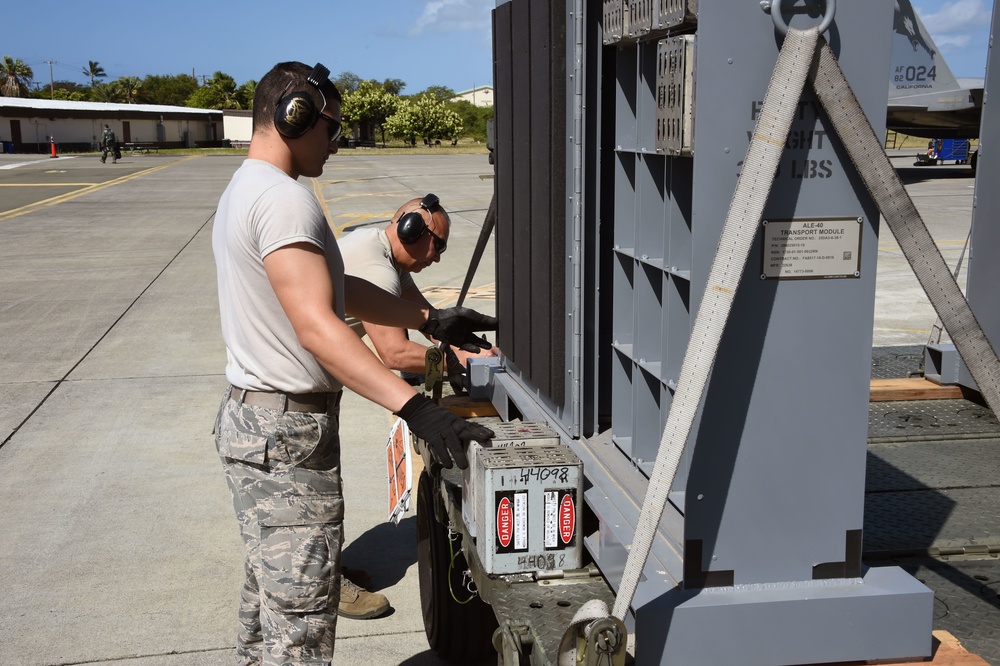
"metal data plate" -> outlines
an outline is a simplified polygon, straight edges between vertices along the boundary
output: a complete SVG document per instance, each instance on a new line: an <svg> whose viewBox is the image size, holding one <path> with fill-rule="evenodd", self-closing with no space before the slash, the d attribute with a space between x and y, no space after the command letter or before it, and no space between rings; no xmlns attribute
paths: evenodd
<svg viewBox="0 0 1000 666"><path fill-rule="evenodd" d="M850 218L779 220L762 220L763 236L761 266L761 279L860 278L861 236L863 217Z"/></svg>
<svg viewBox="0 0 1000 666"><path fill-rule="evenodd" d="M536 446L497 448L480 448L475 454L468 491L473 495L474 521L477 526L476 550L485 572L491 575L580 568L582 560L582 538L580 527L583 476L581 460L566 446L545 444Z"/></svg>

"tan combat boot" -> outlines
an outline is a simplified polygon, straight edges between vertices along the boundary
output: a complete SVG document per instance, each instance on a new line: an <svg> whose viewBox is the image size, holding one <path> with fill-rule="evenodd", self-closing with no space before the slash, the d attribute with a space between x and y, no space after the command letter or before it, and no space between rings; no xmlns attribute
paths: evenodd
<svg viewBox="0 0 1000 666"><path fill-rule="evenodd" d="M346 576L342 576L340 601L338 609L338 616L350 619L368 619L377 617L387 612L390 607L387 597L379 593L369 592L351 581Z"/></svg>

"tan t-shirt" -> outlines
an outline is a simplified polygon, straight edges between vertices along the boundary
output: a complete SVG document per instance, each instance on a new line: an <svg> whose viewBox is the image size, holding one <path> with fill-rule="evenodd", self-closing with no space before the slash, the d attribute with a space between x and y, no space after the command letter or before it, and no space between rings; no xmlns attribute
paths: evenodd
<svg viewBox="0 0 1000 666"><path fill-rule="evenodd" d="M361 278L400 298L405 290L414 285L412 275L396 267L388 237L383 228L361 228L353 231L339 238L338 242L343 259L346 274ZM355 332L364 337L365 331L360 320L348 316L347 322Z"/></svg>
<svg viewBox="0 0 1000 666"><path fill-rule="evenodd" d="M227 351L226 376L230 383L240 388L293 393L328 392L340 390L342 386L300 343L269 282L263 264L263 258L271 252L293 243L308 242L324 251L334 288L335 309L340 319L344 318L343 262L335 237L326 220L322 207L310 190L267 161L247 159L237 171L220 199L213 230L213 249L216 260L222 332Z"/></svg>

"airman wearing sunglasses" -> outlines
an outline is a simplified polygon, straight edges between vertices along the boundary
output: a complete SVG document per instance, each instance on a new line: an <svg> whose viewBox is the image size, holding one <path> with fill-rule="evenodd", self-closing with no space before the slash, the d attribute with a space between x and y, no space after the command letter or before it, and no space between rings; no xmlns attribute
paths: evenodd
<svg viewBox="0 0 1000 666"><path fill-rule="evenodd" d="M320 202L299 177L319 177L328 158L337 152L341 99L324 66L290 62L278 64L260 80L255 92L250 152L221 197L213 228L222 333L226 348L226 387L215 423L215 438L245 546L245 579L240 600L236 652L237 664L332 663L340 592L344 505L340 468L340 396L344 387L398 414L425 443L435 465L468 467L465 449L471 440L484 441L493 435L487 428L462 420L423 396L388 369L344 322L345 313L384 325L412 328L472 351L491 346L472 331L496 330L496 319L462 308L437 310L393 296L369 283L344 275L343 259Z"/></svg>
<svg viewBox="0 0 1000 666"><path fill-rule="evenodd" d="M369 227L357 229L342 236L339 240L347 274L362 278L404 299L426 306L430 306L411 276L440 261L447 247L451 226L450 216L433 194L421 198L415 198L403 204L384 228ZM416 381L416 377L424 372L427 344L410 339L405 329L348 320L361 336L367 333L384 365ZM454 355L448 355L452 362L457 359L463 367L468 356L496 356L496 349L485 350L472 354L453 347ZM419 215L422 219L419 233L413 234L411 219L408 227L405 217L409 215ZM432 196L435 205L424 207L419 204Z"/></svg>

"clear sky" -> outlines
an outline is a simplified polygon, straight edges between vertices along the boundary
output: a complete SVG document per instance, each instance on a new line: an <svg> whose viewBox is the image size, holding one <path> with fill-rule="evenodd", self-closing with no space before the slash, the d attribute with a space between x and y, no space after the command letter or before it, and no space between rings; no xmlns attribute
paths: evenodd
<svg viewBox="0 0 1000 666"><path fill-rule="evenodd" d="M0 54L19 58L33 68L36 82L48 84L50 61L54 80L89 81L82 71L90 60L97 61L107 73L106 82L124 76L191 74L211 76L214 71L224 71L241 84L251 79L258 80L274 63L283 60L324 63L335 76L349 70L364 79L400 78L407 84L402 93L414 94L436 84L459 92L492 82L491 17L496 0L316 0L298 5L277 0L245 0L241 2L178 0L154 3L134 0L103 0L92 4L74 0L48 0L42 3L11 0L5 3L0 24ZM915 7L956 77L984 77L993 0L912 0Z"/></svg>
<svg viewBox="0 0 1000 666"><path fill-rule="evenodd" d="M334 76L349 70L364 79L400 79L406 82L403 94L414 94L437 84L459 92L492 82L491 13L495 0L316 0L301 3L264 0L221 1L169 0L163 3L138 0L48 0L41 2L5 1L0 16L0 54L19 58L33 68L36 81L49 84L49 61L53 61L52 78L89 84L82 71L92 59L105 69L108 81L124 76L192 74L211 76L214 71L224 71L240 83L261 78L277 61L292 60L325 64Z"/></svg>

